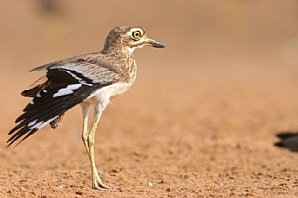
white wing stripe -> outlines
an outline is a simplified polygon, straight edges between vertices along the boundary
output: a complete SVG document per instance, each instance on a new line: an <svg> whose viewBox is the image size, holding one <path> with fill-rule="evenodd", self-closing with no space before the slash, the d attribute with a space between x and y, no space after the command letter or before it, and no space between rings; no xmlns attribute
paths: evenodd
<svg viewBox="0 0 298 198"><path fill-rule="evenodd" d="M88 83L77 76L70 71L66 70L66 72L70 74L71 76L77 80L82 84L89 86L92 86L92 84L88 84Z"/></svg>
<svg viewBox="0 0 298 198"><path fill-rule="evenodd" d="M83 85L81 84L71 84L73 85L69 85L65 88L61 88L63 89L58 90L58 92L53 95L54 99L56 97L68 95L73 93L73 91L78 89Z"/></svg>
<svg viewBox="0 0 298 198"><path fill-rule="evenodd" d="M51 122L55 119L57 118L57 116L53 118L52 118L49 120L45 122L43 121L39 121L41 122L36 123L37 120L35 120L32 122L31 122L28 124L29 129L31 130L36 129L40 129L47 125L47 124ZM29 127L29 124L30 124L32 125L30 125ZM34 124L31 124L31 123L32 123Z"/></svg>
<svg viewBox="0 0 298 198"><path fill-rule="evenodd" d="M28 124L28 127L30 127L36 123L37 121L37 119L33 121Z"/></svg>

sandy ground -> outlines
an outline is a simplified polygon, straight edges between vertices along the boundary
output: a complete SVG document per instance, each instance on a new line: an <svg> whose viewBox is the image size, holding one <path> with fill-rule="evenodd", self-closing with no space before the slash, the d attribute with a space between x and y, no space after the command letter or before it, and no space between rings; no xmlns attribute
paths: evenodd
<svg viewBox="0 0 298 198"><path fill-rule="evenodd" d="M274 147L277 132L298 131L298 91L297 64L289 64L280 53L279 42L255 51L257 47L248 45L250 49L246 51L219 40L218 44L224 47L220 50L211 44L207 45L210 40L200 41L194 44L186 41L186 52L180 49L184 40L176 40L170 35L166 36L162 28L151 26L154 37L166 43L168 48L162 50L152 49L139 50L136 55L139 66L139 74L136 83L128 93L113 100L104 113L97 131L95 152L98 169L104 182L119 190L117 192L101 191L91 189L90 170L88 158L81 140L81 114L79 106L66 113L63 128L53 130L48 126L15 148L6 148L7 133L14 125L14 120L28 101L20 96L19 92L42 74L25 72L33 67L59 58L95 50L99 47L94 42L94 38L98 42L104 39L105 29L96 34L95 29L82 35L87 43L75 40L81 36L62 31L62 34L73 36L58 45L43 46L48 37L35 37L41 33L39 21L16 6L20 16L7 15L13 23L23 19L17 28L11 21L5 28L12 27L3 33L1 38L9 50L1 48L1 70L0 87L1 91L0 156L0 197L171 197L298 197L298 153ZM82 20L69 27L81 31L80 25L85 24L86 20ZM25 23L29 25L30 29L18 34L19 26ZM285 40L295 33L295 30L284 36ZM181 38L184 32L176 32L176 38ZM78 2L71 8L79 10ZM85 12L87 19L93 12ZM25 9L30 10L27 5L20 3ZM12 32L18 35L12 39ZM212 47L200 48L196 45ZM30 23L31 19L38 24ZM161 3L161 8L167 4ZM230 47L234 49L226 51ZM40 31L35 35L36 30Z"/></svg>

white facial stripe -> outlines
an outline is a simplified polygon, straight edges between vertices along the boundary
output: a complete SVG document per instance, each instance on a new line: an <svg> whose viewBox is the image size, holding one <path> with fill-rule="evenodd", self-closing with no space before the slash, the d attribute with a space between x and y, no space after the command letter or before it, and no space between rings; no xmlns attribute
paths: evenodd
<svg viewBox="0 0 298 198"><path fill-rule="evenodd" d="M145 42L144 42L147 38L148 37L144 36L139 40L134 42L134 48L129 48L134 50L136 48L142 48L144 46ZM129 51L132 52L134 51Z"/></svg>
<svg viewBox="0 0 298 198"><path fill-rule="evenodd" d="M73 91L78 89L83 85L81 84L71 84L73 85L69 85L65 88L61 88L63 89L58 90L58 92L53 95L54 99L56 97L68 95L74 93Z"/></svg>

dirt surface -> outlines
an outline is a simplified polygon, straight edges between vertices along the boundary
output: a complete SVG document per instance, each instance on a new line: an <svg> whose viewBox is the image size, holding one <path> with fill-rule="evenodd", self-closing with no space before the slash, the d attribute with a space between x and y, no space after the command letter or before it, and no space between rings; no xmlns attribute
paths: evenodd
<svg viewBox="0 0 298 198"><path fill-rule="evenodd" d="M81 1L59 1L58 9L51 9L45 14L38 1L11 1L1 4L0 84L1 97L0 152L0 197L191 197L298 197L298 153L274 147L277 133L288 131L298 131L298 57L297 2L292 0L278 4L230 1L226 4L219 2L193 1L187 5L181 1L154 1L139 3L133 0L129 5L115 1L92 1L88 4ZM68 56L99 50L109 29L117 24L136 24L144 26L152 37L166 43L167 49L144 49L136 51L136 57L139 67L137 82L128 93L113 100L104 113L96 134L95 152L98 169L104 182L119 190L115 192L91 190L90 166L81 138L81 130L82 120L80 107L75 107L66 114L63 127L55 130L46 127L15 148L6 148L7 133L14 125L14 121L28 101L20 96L20 91L42 74L38 73L26 73L33 67Z"/></svg>

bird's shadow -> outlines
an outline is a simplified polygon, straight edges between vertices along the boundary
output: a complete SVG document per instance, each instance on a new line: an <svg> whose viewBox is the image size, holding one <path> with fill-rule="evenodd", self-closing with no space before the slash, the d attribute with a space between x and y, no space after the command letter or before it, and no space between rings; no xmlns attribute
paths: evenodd
<svg viewBox="0 0 298 198"><path fill-rule="evenodd" d="M282 131L275 135L279 138L279 141L274 143L274 146L279 147L287 148L288 149L293 152L297 152L298 154L298 132L296 131Z"/></svg>

